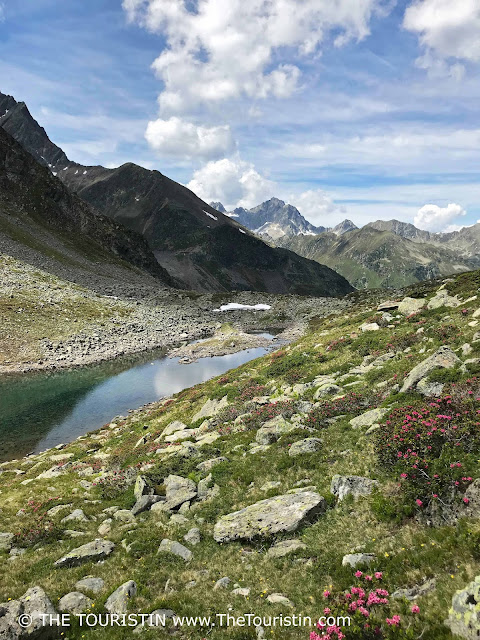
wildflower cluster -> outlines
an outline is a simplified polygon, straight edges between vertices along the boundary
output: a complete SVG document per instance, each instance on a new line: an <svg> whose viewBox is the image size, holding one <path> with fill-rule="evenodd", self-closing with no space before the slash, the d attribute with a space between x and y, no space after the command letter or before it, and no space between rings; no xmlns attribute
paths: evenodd
<svg viewBox="0 0 480 640"><path fill-rule="evenodd" d="M456 396L448 395L418 407L408 406L397 409L391 413L382 429L377 432L376 439L377 459L381 465L390 469L400 480L402 489L408 499L418 507L423 508L435 501L451 503L462 493L471 482L480 448L480 397L474 397L471 390L464 390L464 394L457 392Z"/></svg>
<svg viewBox="0 0 480 640"><path fill-rule="evenodd" d="M461 332L460 327L452 323L444 323L442 324L435 324L428 329L428 334L430 335L443 344L450 343L456 339L461 337Z"/></svg>
<svg viewBox="0 0 480 640"><path fill-rule="evenodd" d="M270 403L259 407L244 418L244 424L248 430L255 430L261 427L266 422L280 415L288 419L295 413L294 401L283 401L275 403Z"/></svg>
<svg viewBox="0 0 480 640"><path fill-rule="evenodd" d="M21 509L22 517L22 527L14 533L14 545L21 547L31 547L40 542L47 543L58 539L63 531L49 517L47 512L53 505L52 503L58 500L58 497L50 498L45 502L28 500L26 507Z"/></svg>
<svg viewBox="0 0 480 640"><path fill-rule="evenodd" d="M351 392L340 398L323 401L310 412L306 419L306 425L310 427L317 428L325 427L324 421L329 418L339 415L348 414L357 414L381 404L384 398L381 393L370 393L372 392L361 393Z"/></svg>

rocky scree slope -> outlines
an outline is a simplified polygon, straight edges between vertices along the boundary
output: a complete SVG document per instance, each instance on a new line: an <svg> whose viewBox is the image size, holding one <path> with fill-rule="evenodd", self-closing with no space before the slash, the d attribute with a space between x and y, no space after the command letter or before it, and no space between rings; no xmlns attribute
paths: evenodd
<svg viewBox="0 0 480 640"><path fill-rule="evenodd" d="M185 288L203 291L252 290L276 293L335 296L349 293L353 289L341 276L330 270L289 251L272 248L251 234L232 219L218 212L186 188L156 171L151 171L129 162L116 169L107 169L101 166L87 167L70 161L61 150L49 140L45 131L32 117L24 103L18 103L10 96L0 94L0 125L16 139L39 162L46 166L83 200L110 218L143 235L159 262L176 282Z"/></svg>
<svg viewBox="0 0 480 640"><path fill-rule="evenodd" d="M30 637L14 621L18 610L114 613L163 612L173 625L172 615L258 614L311 616L311 626L265 628L261 620L250 627L202 627L173 629L178 638L247 638L318 639L322 634L313 622L326 612L351 618L351 626L328 631L327 638L419 638L441 640L476 637L480 629L478 614L480 499L478 418L480 391L480 272L473 272L443 282L423 283L387 300L380 292L357 294L358 303L339 316L311 319L309 332L294 344L144 409L138 410L66 445L1 465L0 483L2 502L0 544L5 573L0 585L0 630L8 639ZM164 630L139 623L137 628L101 627L105 638L158 637ZM67 630L69 638L94 637L98 632L75 624Z"/></svg>

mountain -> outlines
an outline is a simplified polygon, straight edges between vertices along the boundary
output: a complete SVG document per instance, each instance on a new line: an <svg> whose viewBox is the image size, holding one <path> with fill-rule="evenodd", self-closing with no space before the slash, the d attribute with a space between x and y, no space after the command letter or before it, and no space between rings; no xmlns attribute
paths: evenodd
<svg viewBox="0 0 480 640"><path fill-rule="evenodd" d="M98 287L111 287L116 280L140 286L148 281L151 285L170 286L177 284L158 263L148 245L141 235L131 231L97 212L75 195L45 167L40 164L0 126L0 251L75 282L86 284L97 283Z"/></svg>
<svg viewBox="0 0 480 640"><path fill-rule="evenodd" d="M241 207L237 208L232 212L227 214L259 235L274 243L281 238L299 235L315 235L329 231L333 231L337 235L341 235L346 232L358 228L349 220L345 220L332 229L322 226L316 227L304 218L297 208L277 198L272 198L249 210ZM220 202L211 202L211 206L221 212L225 212L225 206Z"/></svg>
<svg viewBox="0 0 480 640"><path fill-rule="evenodd" d="M109 169L99 166L87 167L69 160L62 150L50 141L45 131L33 118L24 103L18 103L11 97L0 94L0 113L6 112L0 119L0 125L79 197L100 212L143 236L161 266L183 287L204 291L249 290L323 296L342 295L352 290L348 282L333 271L286 250L271 247L242 228L237 221L219 212L196 196L193 192L156 171L150 171L132 163L125 164L115 169Z"/></svg>
<svg viewBox="0 0 480 640"><path fill-rule="evenodd" d="M370 224L360 229L351 231L339 236L331 232L323 233L316 236L298 236L282 239L278 244L336 270L357 288L401 287L418 282L473 269L480 267L480 255L462 255L449 247L414 241L391 232L378 230Z"/></svg>

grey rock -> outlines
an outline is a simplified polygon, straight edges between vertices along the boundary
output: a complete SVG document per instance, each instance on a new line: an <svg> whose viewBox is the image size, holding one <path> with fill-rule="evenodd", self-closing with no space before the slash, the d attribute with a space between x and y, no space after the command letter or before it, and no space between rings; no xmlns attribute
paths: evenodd
<svg viewBox="0 0 480 640"><path fill-rule="evenodd" d="M190 529L184 537L185 542L189 544L194 546L200 543L201 539L200 529L195 527Z"/></svg>
<svg viewBox="0 0 480 640"><path fill-rule="evenodd" d="M463 589L456 592L452 599L452 605L449 611L448 619L444 622L451 630L453 634L467 640L477 640L480 634L480 576L477 576L474 580Z"/></svg>
<svg viewBox="0 0 480 640"><path fill-rule="evenodd" d="M81 590L86 590L95 594L99 593L103 590L104 586L104 580L100 578L91 576L87 576L77 581L75 585L76 589Z"/></svg>
<svg viewBox="0 0 480 640"><path fill-rule="evenodd" d="M0 638L3 640L25 640L30 639L41 640L45 640L58 637L60 629L58 627L50 625L47 618L47 624L44 626L42 614L55 616L57 613L51 602L42 588L37 586L28 589L21 598L0 604ZM30 616L31 620L30 624L25 628L19 625L18 618L22 615Z"/></svg>
<svg viewBox="0 0 480 640"><path fill-rule="evenodd" d="M356 498L371 494L374 487L378 485L378 481L363 477L357 476L344 476L336 475L332 477L331 488L331 492L341 501L349 495L353 495Z"/></svg>
<svg viewBox="0 0 480 640"><path fill-rule="evenodd" d="M250 594L250 588L235 588L232 592L231 591L232 595L237 595L245 597L248 597Z"/></svg>
<svg viewBox="0 0 480 640"><path fill-rule="evenodd" d="M298 441L294 442L289 449L289 456L294 457L319 451L322 446L322 441L318 438L311 437L313 438L308 438Z"/></svg>
<svg viewBox="0 0 480 640"><path fill-rule="evenodd" d="M360 328L362 332L366 332L377 331L381 328L380 327L376 322L372 323L366 323L362 324Z"/></svg>
<svg viewBox="0 0 480 640"><path fill-rule="evenodd" d="M298 540L293 539L291 540L285 540L281 541L274 545L267 551L266 556L270 558L278 558L283 557L296 551L306 549L306 545L302 542Z"/></svg>
<svg viewBox="0 0 480 640"><path fill-rule="evenodd" d="M146 478L143 475L137 476L134 488L134 496L137 501L144 495L153 495L154 491L149 485Z"/></svg>
<svg viewBox="0 0 480 640"><path fill-rule="evenodd" d="M447 307L454 308L459 306L460 302L456 296L450 296L447 290L444 289L437 291L434 297L430 299L427 305L427 309L437 309L443 307Z"/></svg>
<svg viewBox="0 0 480 640"><path fill-rule="evenodd" d="M405 316L408 316L421 310L425 307L426 303L426 299L418 299L414 298L406 297L399 303L398 308L398 312Z"/></svg>
<svg viewBox="0 0 480 640"><path fill-rule="evenodd" d="M314 395L314 399L317 400L321 398L326 397L330 395L334 395L338 394L342 392L342 388L334 383L326 383L319 387L316 391Z"/></svg>
<svg viewBox="0 0 480 640"><path fill-rule="evenodd" d="M135 517L131 511L126 509L118 509L113 515L114 519L120 522L127 523L132 523L136 522Z"/></svg>
<svg viewBox="0 0 480 640"><path fill-rule="evenodd" d="M178 431L183 431L189 428L188 427L187 425L180 421L175 421L171 423L163 430L163 431L161 435L162 438L166 436L170 435Z"/></svg>
<svg viewBox="0 0 480 640"><path fill-rule="evenodd" d="M165 499L161 496L151 495L142 495L131 509L131 513L135 516L141 513L150 509L152 505Z"/></svg>
<svg viewBox="0 0 480 640"><path fill-rule="evenodd" d="M342 566L351 566L353 569L359 565L370 565L376 558L375 554L367 553L355 553L345 555L342 560Z"/></svg>
<svg viewBox="0 0 480 640"><path fill-rule="evenodd" d="M278 416L268 421L257 431L255 441L261 445L267 445L275 442L283 435L288 433L296 428L296 427L288 422L281 416Z"/></svg>
<svg viewBox="0 0 480 640"><path fill-rule="evenodd" d="M184 478L180 476L170 475L165 479L166 493L166 501L163 507L167 510L173 510L185 502L190 501L197 496L197 489L195 483L188 478Z"/></svg>
<svg viewBox="0 0 480 640"><path fill-rule="evenodd" d="M207 400L202 409L193 416L192 422L196 422L198 420L202 418L206 418L217 415L221 410L227 407L229 403L226 395L221 400L211 399Z"/></svg>
<svg viewBox="0 0 480 640"><path fill-rule="evenodd" d="M137 587L134 581L130 580L120 586L110 595L105 603L105 607L110 613L121 614L127 613L129 600L135 596L137 592Z"/></svg>
<svg viewBox="0 0 480 640"><path fill-rule="evenodd" d="M268 481L259 489L262 491L267 491L278 488L278 487L282 485L280 481Z"/></svg>
<svg viewBox="0 0 480 640"><path fill-rule="evenodd" d="M437 382L431 382L426 378L422 378L417 384L416 389L418 392L427 397L437 397L441 396L445 385L441 383Z"/></svg>
<svg viewBox="0 0 480 640"><path fill-rule="evenodd" d="M280 604L287 607L291 608L295 607L294 606L293 602L288 599L287 597L282 594L278 593L274 593L269 595L266 599L269 603L274 604Z"/></svg>
<svg viewBox="0 0 480 640"><path fill-rule="evenodd" d="M401 392L405 392L412 388L423 378L433 371L440 368L452 368L461 362L454 352L447 346L442 346L432 355L413 368L405 380L401 388Z"/></svg>
<svg viewBox="0 0 480 640"><path fill-rule="evenodd" d="M203 473L209 472L213 467L224 462L228 462L228 458L222 456L216 458L210 459L200 463L197 465L197 469Z"/></svg>
<svg viewBox="0 0 480 640"><path fill-rule="evenodd" d="M55 566L60 567L76 566L88 562L101 560L109 556L113 551L115 547L114 543L110 541L101 539L97 539L74 549L58 560L54 564Z"/></svg>
<svg viewBox="0 0 480 640"><path fill-rule="evenodd" d="M399 303L400 305L399 301L385 301L378 305L377 310L380 311L386 311L398 309Z"/></svg>
<svg viewBox="0 0 480 640"><path fill-rule="evenodd" d="M228 588L231 582L230 578L225 576L225 577L220 578L215 584L213 588L215 590Z"/></svg>
<svg viewBox="0 0 480 640"><path fill-rule="evenodd" d="M420 585L416 585L412 587L408 588L397 589L392 595L392 598L401 599L405 598L410 601L416 600L417 598L422 596L434 590L436 586L436 580L437 579L433 578Z"/></svg>
<svg viewBox="0 0 480 640"><path fill-rule="evenodd" d="M185 562L189 562L193 557L193 553L188 549L184 546L178 542L167 539L163 539L160 544L158 551L160 553L167 553L172 554L183 559Z"/></svg>
<svg viewBox="0 0 480 640"><path fill-rule="evenodd" d="M375 408L364 413L350 420L349 424L354 428L369 427L376 423L379 423L382 419L388 412L388 409L382 408Z"/></svg>
<svg viewBox="0 0 480 640"><path fill-rule="evenodd" d="M88 520L82 509L75 509L74 511L65 517L61 520L61 523L65 523L70 521L74 521L87 522Z"/></svg>
<svg viewBox="0 0 480 640"><path fill-rule="evenodd" d="M297 494L287 494L266 499L224 516L214 526L214 539L218 542L227 542L243 539L247 540L258 537L268 537L277 533L295 531L303 524L313 519L325 511L326 507L325 499L317 493L305 491Z"/></svg>
<svg viewBox="0 0 480 640"><path fill-rule="evenodd" d="M84 609L90 608L93 603L93 601L82 593L78 592L72 592L63 596L58 603L58 607L59 611L64 612L69 612L77 615L86 610Z"/></svg>
<svg viewBox="0 0 480 640"><path fill-rule="evenodd" d="M0 533L0 551L8 551L11 549L13 542L14 538L14 534L12 533L7 532L4 532Z"/></svg>

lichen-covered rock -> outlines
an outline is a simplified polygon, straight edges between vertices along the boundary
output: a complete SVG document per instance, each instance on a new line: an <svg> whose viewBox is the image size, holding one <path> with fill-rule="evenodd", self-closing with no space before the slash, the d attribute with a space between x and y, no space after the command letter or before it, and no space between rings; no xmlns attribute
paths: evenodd
<svg viewBox="0 0 480 640"><path fill-rule="evenodd" d="M150 509L152 505L156 503L164 500L163 496L151 495L142 495L136 502L132 508L131 513L135 516L141 513Z"/></svg>
<svg viewBox="0 0 480 640"><path fill-rule="evenodd" d="M330 395L334 395L338 394L342 392L342 388L332 382L327 382L318 387L314 395L314 399L317 400L321 398L326 397Z"/></svg>
<svg viewBox="0 0 480 640"><path fill-rule="evenodd" d="M82 593L80 592L71 592L62 597L58 603L58 607L59 611L64 612L69 612L77 615L90 608L93 603L93 601Z"/></svg>
<svg viewBox="0 0 480 640"><path fill-rule="evenodd" d="M161 439L176 432L177 431L182 431L188 429L187 425L180 421L174 421L169 424L163 431L161 435Z"/></svg>
<svg viewBox="0 0 480 640"><path fill-rule="evenodd" d="M376 322L372 323L366 323L362 324L360 328L362 332L366 332L377 331L381 328L380 327Z"/></svg>
<svg viewBox="0 0 480 640"><path fill-rule="evenodd" d="M11 548L13 543L14 535L15 534L7 532L3 532L1 533L0 534L0 551L9 551Z"/></svg>
<svg viewBox="0 0 480 640"><path fill-rule="evenodd" d="M108 598L104 606L110 613L121 614L127 613L129 600L137 594L137 587L134 581L130 580L118 587Z"/></svg>
<svg viewBox="0 0 480 640"><path fill-rule="evenodd" d="M268 421L257 431L255 439L258 444L263 445L268 445L275 442L283 435L288 433L296 428L295 426L288 422L281 416L278 416Z"/></svg>
<svg viewBox="0 0 480 640"><path fill-rule="evenodd" d="M150 487L145 476L140 475L137 476L134 488L134 496L137 501L144 495L154 495L154 488Z"/></svg>
<svg viewBox="0 0 480 640"><path fill-rule="evenodd" d="M201 418L207 418L215 415L228 406L228 399L226 395L220 400L214 399L210 399L203 405L202 409L193 416L192 422L195 422Z"/></svg>
<svg viewBox="0 0 480 640"><path fill-rule="evenodd" d="M359 416L352 418L349 423L353 428L368 427L380 422L384 416L388 413L388 409L382 408L375 408L364 413Z"/></svg>
<svg viewBox="0 0 480 640"><path fill-rule="evenodd" d="M374 487L378 485L378 481L369 479L369 478L357 476L344 476L336 475L332 477L331 488L331 493L338 497L338 500L341 501L349 495L353 495L356 498L371 494Z"/></svg>
<svg viewBox="0 0 480 640"><path fill-rule="evenodd" d="M355 553L345 555L342 560L342 566L351 566L353 569L359 565L370 565L376 558L375 554L367 553Z"/></svg>
<svg viewBox="0 0 480 640"><path fill-rule="evenodd" d="M459 306L460 302L456 296L450 296L445 289L441 289L430 299L427 305L427 309L437 309L441 307L447 307L454 308Z"/></svg>
<svg viewBox="0 0 480 640"><path fill-rule="evenodd" d="M56 625L51 625L48 617L44 624L43 614L54 616L58 613L42 588L38 586L34 586L26 591L26 592L21 598L9 601L0 605L0 638L3 640L25 640L29 639L42 640L59 637L60 630ZM19 617L23 615L26 616L25 620L30 620L30 624L23 628L19 623Z"/></svg>
<svg viewBox="0 0 480 640"><path fill-rule="evenodd" d="M406 297L398 304L398 312L405 316L409 316L410 315L418 312L425 307L426 303L426 299L421 299Z"/></svg>
<svg viewBox="0 0 480 640"><path fill-rule="evenodd" d="M58 560L54 564L55 566L60 567L75 566L83 564L87 562L101 560L109 556L113 551L115 547L114 543L110 541L101 539L97 539L74 549Z"/></svg>
<svg viewBox="0 0 480 640"><path fill-rule="evenodd" d="M247 540L258 537L268 537L277 533L295 531L304 523L311 520L325 511L326 507L325 499L317 493L307 491L296 494L287 494L263 500L237 511L221 517L214 527L214 539L218 542L227 542L243 539Z"/></svg>
<svg viewBox="0 0 480 640"><path fill-rule="evenodd" d="M75 587L79 590L85 590L96 594L102 591L104 587L104 579L92 576L86 576L75 583Z"/></svg>
<svg viewBox="0 0 480 640"><path fill-rule="evenodd" d="M65 523L71 521L87 522L89 520L88 519L82 509L76 509L61 520L61 523Z"/></svg>
<svg viewBox="0 0 480 640"><path fill-rule="evenodd" d="M294 442L289 449L289 456L294 457L319 451L322 446L322 441L318 438L311 437L313 438L308 438L298 441Z"/></svg>
<svg viewBox="0 0 480 640"><path fill-rule="evenodd" d="M270 558L278 558L283 557L296 551L306 549L306 545L299 540L291 539L293 540L284 540L279 542L268 549L266 556Z"/></svg>
<svg viewBox="0 0 480 640"><path fill-rule="evenodd" d="M179 507L183 503L191 500L197 496L197 488L194 482L188 478L174 475L170 475L165 479L164 483L166 487L166 500L163 506L164 510L172 510Z"/></svg>
<svg viewBox="0 0 480 640"><path fill-rule="evenodd" d="M200 463L197 465L197 469L203 473L209 472L213 467L224 462L228 462L228 458L221 456L219 457L210 459Z"/></svg>
<svg viewBox="0 0 480 640"><path fill-rule="evenodd" d="M401 392L405 392L414 387L422 379L429 375L428 374L437 369L444 368L452 368L461 362L454 352L447 346L442 346L432 355L424 360L413 368L405 380L401 388Z"/></svg>
<svg viewBox="0 0 480 640"><path fill-rule="evenodd" d="M457 591L452 598L452 605L449 611L448 619L444 623L451 628L452 633L466 640L478 640L480 633L480 576L477 576L474 581L469 584L462 590Z"/></svg>
<svg viewBox="0 0 480 640"><path fill-rule="evenodd" d="M437 397L441 396L445 385L441 383L437 382L432 382L427 379L429 378L422 378L417 384L416 389L419 393L427 397Z"/></svg>
<svg viewBox="0 0 480 640"><path fill-rule="evenodd" d="M194 546L200 543L201 539L200 529L195 527L189 530L185 535L183 539L189 544Z"/></svg>
<svg viewBox="0 0 480 640"><path fill-rule="evenodd" d="M167 553L172 554L181 558L186 562L189 562L193 557L193 553L181 543L167 539L163 539L160 544L158 551L158 553Z"/></svg>

